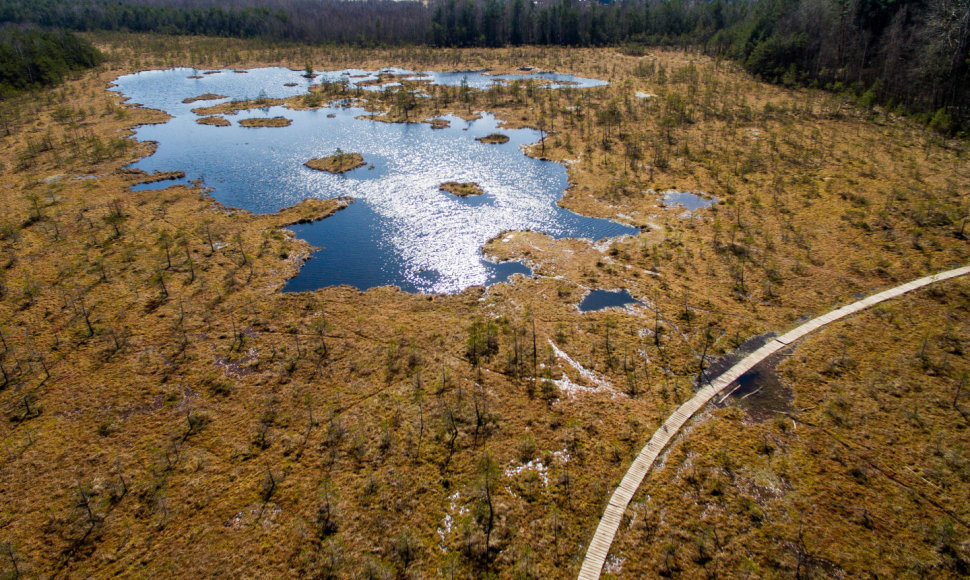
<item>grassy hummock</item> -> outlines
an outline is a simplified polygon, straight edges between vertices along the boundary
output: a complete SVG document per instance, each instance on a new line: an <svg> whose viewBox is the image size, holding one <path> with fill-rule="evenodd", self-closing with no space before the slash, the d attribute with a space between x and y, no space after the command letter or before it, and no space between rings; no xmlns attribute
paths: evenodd
<svg viewBox="0 0 970 580"><path fill-rule="evenodd" d="M230 126L231 124L228 120L220 116L206 116L196 120L197 123L203 125L209 125L221 127Z"/></svg>
<svg viewBox="0 0 970 580"><path fill-rule="evenodd" d="M489 144L502 144L506 143L511 139L506 135L498 133L493 133L483 137L476 138L476 140L482 143Z"/></svg>
<svg viewBox="0 0 970 580"><path fill-rule="evenodd" d="M217 100L222 99L228 98L227 96L218 94L210 93L206 93L201 95L194 97L185 98L182 102L185 104L190 104L199 101Z"/></svg>
<svg viewBox="0 0 970 580"><path fill-rule="evenodd" d="M202 116L228 114L233 114L241 111L266 108L285 104L285 100L281 99L259 98L258 99L242 100L233 100L204 107L199 107L192 109L193 113Z"/></svg>
<svg viewBox="0 0 970 580"><path fill-rule="evenodd" d="M269 118L249 118L239 121L239 125L245 127L285 127L291 125L292 121L290 119L280 116Z"/></svg>
<svg viewBox="0 0 970 580"><path fill-rule="evenodd" d="M311 159L304 164L312 169L338 174L353 170L366 164L363 158L359 153L345 153L339 151L333 155L321 158Z"/></svg>
<svg viewBox="0 0 970 580"><path fill-rule="evenodd" d="M438 187L443 191L445 191L459 197L465 197L482 195L484 192L482 188L476 183L472 182L457 182L452 181L443 183Z"/></svg>

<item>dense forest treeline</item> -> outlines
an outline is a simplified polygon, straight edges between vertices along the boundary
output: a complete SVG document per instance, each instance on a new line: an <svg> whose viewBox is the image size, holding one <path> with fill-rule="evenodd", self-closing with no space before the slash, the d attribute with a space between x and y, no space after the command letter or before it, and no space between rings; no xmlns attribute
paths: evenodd
<svg viewBox="0 0 970 580"><path fill-rule="evenodd" d="M85 40L65 31L49 31L33 29L23 29L12 26L2 26L0 30L0 97L34 87L59 83L67 72L93 66L101 62L102 56L97 49Z"/></svg>
<svg viewBox="0 0 970 580"><path fill-rule="evenodd" d="M243 38L256 37L314 43L413 44L424 42L428 22L426 6L416 2L385 0L364 0L356 3L339 0L240 0L229 2L214 0L0 0L0 22L32 23L37 25L83 31L103 30L238 37Z"/></svg>
<svg viewBox="0 0 970 580"><path fill-rule="evenodd" d="M437 46L498 46L527 44L579 46L623 45L666 45L697 48L715 56L734 59L755 75L787 85L806 84L856 92L864 104L900 105L923 116L924 120L943 132L952 132L970 125L970 0L622 0L608 3L574 0L434 0L428 4L385 0L235 0L229 8L217 0L0 0L0 22L28 23L79 30L121 30L263 38L320 43L354 43L366 46L426 43Z"/></svg>

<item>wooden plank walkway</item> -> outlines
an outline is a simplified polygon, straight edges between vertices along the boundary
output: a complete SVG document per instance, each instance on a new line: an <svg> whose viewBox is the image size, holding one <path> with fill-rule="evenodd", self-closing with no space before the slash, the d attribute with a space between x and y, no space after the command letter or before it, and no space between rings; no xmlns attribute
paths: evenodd
<svg viewBox="0 0 970 580"><path fill-rule="evenodd" d="M579 575L579 580L595 580L599 578L613 540L625 511L644 478L661 452L690 418L713 398L732 384L739 377L772 354L812 332L828 324L877 304L930 284L970 273L970 265L921 278L838 308L803 324L770 342L746 357L712 381L671 414L636 457L611 497L587 550ZM730 395L733 390L722 396L721 402Z"/></svg>

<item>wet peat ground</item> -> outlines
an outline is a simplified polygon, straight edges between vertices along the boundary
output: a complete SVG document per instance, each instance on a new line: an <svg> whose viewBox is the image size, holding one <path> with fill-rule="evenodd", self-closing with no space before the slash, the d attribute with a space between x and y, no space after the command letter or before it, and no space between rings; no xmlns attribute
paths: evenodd
<svg viewBox="0 0 970 580"><path fill-rule="evenodd" d="M722 401L720 397L715 397L711 404L716 408L734 406L744 410L753 421L761 422L774 418L779 414L793 411L794 392L791 386L782 381L776 370L778 364L790 355L793 348L788 347L770 356L742 375L729 389L734 389L728 397ZM767 333L747 339L735 351L713 360L703 374L706 380L712 380L729 369L743 359L775 338L775 333Z"/></svg>

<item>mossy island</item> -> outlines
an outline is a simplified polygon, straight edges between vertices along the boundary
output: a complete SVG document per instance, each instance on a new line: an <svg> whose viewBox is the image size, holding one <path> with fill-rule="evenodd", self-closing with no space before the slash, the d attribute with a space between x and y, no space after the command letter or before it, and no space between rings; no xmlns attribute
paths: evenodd
<svg viewBox="0 0 970 580"><path fill-rule="evenodd" d="M185 98L182 102L185 104L190 104L199 101L217 100L222 99L228 98L227 96L213 93L207 93L194 97Z"/></svg>
<svg viewBox="0 0 970 580"><path fill-rule="evenodd" d="M249 118L239 121L239 125L245 127L285 127L291 125L292 121L290 119L280 116L269 118Z"/></svg>
<svg viewBox="0 0 970 580"><path fill-rule="evenodd" d="M203 125L208 125L220 127L230 126L231 124L228 120L223 117L219 116L206 116L208 117L203 117L196 120L196 123Z"/></svg>
<svg viewBox="0 0 970 580"><path fill-rule="evenodd" d="M305 166L315 170L338 174L353 170L366 164L363 158L359 153L346 153L338 149L335 154L325 157L312 159L305 162Z"/></svg>
<svg viewBox="0 0 970 580"><path fill-rule="evenodd" d="M482 188L476 183L472 182L457 182L452 181L442 183L439 187L440 190L448 192L459 197L465 197L482 195L484 192Z"/></svg>
<svg viewBox="0 0 970 580"><path fill-rule="evenodd" d="M229 114L234 114L241 111L266 108L276 106L280 106L286 104L284 99L259 98L250 100L233 100L226 102L192 109L193 113L202 116Z"/></svg>
<svg viewBox="0 0 970 580"><path fill-rule="evenodd" d="M435 118L427 121L431 126L432 129L443 129L448 128L451 126L449 121L446 119Z"/></svg>
<svg viewBox="0 0 970 580"><path fill-rule="evenodd" d="M510 138L506 135L498 133L493 133L483 137L476 138L476 140L482 143L489 144L503 144L509 142Z"/></svg>

